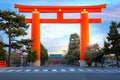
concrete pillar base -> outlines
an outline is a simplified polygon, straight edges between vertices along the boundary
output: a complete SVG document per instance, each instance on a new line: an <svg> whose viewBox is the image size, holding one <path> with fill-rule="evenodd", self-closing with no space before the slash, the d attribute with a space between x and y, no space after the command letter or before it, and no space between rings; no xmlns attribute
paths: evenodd
<svg viewBox="0 0 120 80"><path fill-rule="evenodd" d="M40 63L42 63L40 61L36 61L35 63L35 67L40 67Z"/></svg>
<svg viewBox="0 0 120 80"><path fill-rule="evenodd" d="M85 61L83 60L79 60L79 65L80 67L84 67L87 66Z"/></svg>

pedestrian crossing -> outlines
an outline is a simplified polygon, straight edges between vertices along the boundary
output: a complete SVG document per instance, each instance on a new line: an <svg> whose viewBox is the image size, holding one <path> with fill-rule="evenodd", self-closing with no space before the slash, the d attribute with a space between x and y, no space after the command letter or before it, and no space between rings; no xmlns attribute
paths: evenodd
<svg viewBox="0 0 120 80"><path fill-rule="evenodd" d="M19 69L0 69L0 73L14 73L12 72L17 73L24 73L22 72L26 73L33 72L33 73L37 72L40 73L38 72L42 73L53 72L53 73L58 72L62 72L60 73L66 72L73 73L71 72L75 72L79 73L77 72L82 73L120 73L120 69L119 68L117 69L100 69L92 68L94 69L84 68L76 68L78 69L74 68L68 68L70 69L65 68L67 69L62 68L60 69L56 68L55 70L55 68L51 69L44 68L44 69L39 68L37 69L35 68L31 69L33 68L28 69L30 68L26 69L23 68Z"/></svg>

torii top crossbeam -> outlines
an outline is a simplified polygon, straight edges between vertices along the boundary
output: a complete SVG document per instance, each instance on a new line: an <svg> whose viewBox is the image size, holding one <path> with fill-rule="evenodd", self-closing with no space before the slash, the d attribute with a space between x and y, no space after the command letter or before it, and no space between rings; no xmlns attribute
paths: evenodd
<svg viewBox="0 0 120 80"><path fill-rule="evenodd" d="M19 8L19 12L33 12L35 8L36 9L41 13L52 13L61 11L65 13L70 13L75 12L73 13L77 12L75 13L83 11L83 9L86 9L86 11L91 12L102 12L102 8L106 8L106 4L97 5L91 6L31 6L23 5L15 4L14 6L15 8Z"/></svg>
<svg viewBox="0 0 120 80"><path fill-rule="evenodd" d="M40 19L40 22L43 23L80 23L81 21L81 19L63 19L63 13L79 13L83 11L84 9L88 12L102 12L102 9L106 7L106 4L97 5L91 6L30 6L26 5L14 4L14 7L19 9L17 10L20 12L30 13L36 10L41 13L57 13L57 19ZM91 18L93 19L89 19L89 23L101 23L102 22L101 18ZM27 18L26 21L27 23L31 23L33 21L31 19Z"/></svg>

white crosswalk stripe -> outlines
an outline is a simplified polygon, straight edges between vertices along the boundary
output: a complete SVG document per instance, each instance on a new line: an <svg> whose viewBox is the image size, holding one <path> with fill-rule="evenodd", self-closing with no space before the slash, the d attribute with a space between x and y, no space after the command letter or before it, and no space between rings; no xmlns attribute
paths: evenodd
<svg viewBox="0 0 120 80"><path fill-rule="evenodd" d="M62 68L56 68L48 69L50 68L42 69L36 69L32 68L34 69L0 69L0 73L5 72L10 72L8 73L13 72L11 73L16 72L16 73L19 72L90 72L103 73L120 73L120 69L97 69L96 67L96 69L82 68L77 68L79 69L73 68L68 68L70 69L64 68L66 69Z"/></svg>
<svg viewBox="0 0 120 80"><path fill-rule="evenodd" d="M32 70L35 72L41 71L38 69L34 69L36 70Z"/></svg>
<svg viewBox="0 0 120 80"><path fill-rule="evenodd" d="M68 69L72 72L76 70L74 69Z"/></svg>
<svg viewBox="0 0 120 80"><path fill-rule="evenodd" d="M52 72L57 72L57 69L52 69Z"/></svg>
<svg viewBox="0 0 120 80"><path fill-rule="evenodd" d="M120 72L120 70L112 70L115 72Z"/></svg>
<svg viewBox="0 0 120 80"><path fill-rule="evenodd" d="M20 69L18 70L14 71L16 72L20 72L24 70Z"/></svg>
<svg viewBox="0 0 120 80"><path fill-rule="evenodd" d="M47 72L49 70L47 69L43 69L44 72Z"/></svg>
<svg viewBox="0 0 120 80"><path fill-rule="evenodd" d="M25 70L25 72L30 72L31 70L32 69L29 69Z"/></svg>
<svg viewBox="0 0 120 80"><path fill-rule="evenodd" d="M82 69L77 69L79 70L77 71L84 72L84 70Z"/></svg>
<svg viewBox="0 0 120 80"><path fill-rule="evenodd" d="M7 70L9 71L5 71L8 72L13 72L15 70Z"/></svg>
<svg viewBox="0 0 120 80"><path fill-rule="evenodd" d="M110 70L104 70L102 71L109 72L113 72Z"/></svg>
<svg viewBox="0 0 120 80"><path fill-rule="evenodd" d="M88 69L86 69L87 71L92 72L94 70Z"/></svg>
<svg viewBox="0 0 120 80"><path fill-rule="evenodd" d="M97 69L94 71L101 72L103 71L99 69Z"/></svg>
<svg viewBox="0 0 120 80"><path fill-rule="evenodd" d="M0 72L4 72L6 70L0 70Z"/></svg>
<svg viewBox="0 0 120 80"><path fill-rule="evenodd" d="M64 69L59 70L62 72L66 72L66 70Z"/></svg>

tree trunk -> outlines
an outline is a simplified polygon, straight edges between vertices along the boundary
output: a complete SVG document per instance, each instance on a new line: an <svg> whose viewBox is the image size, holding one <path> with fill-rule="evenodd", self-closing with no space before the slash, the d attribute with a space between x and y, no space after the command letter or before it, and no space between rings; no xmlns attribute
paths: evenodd
<svg viewBox="0 0 120 80"><path fill-rule="evenodd" d="M119 68L120 67L119 62L118 52L117 54L116 52L116 59L117 67Z"/></svg>
<svg viewBox="0 0 120 80"><path fill-rule="evenodd" d="M9 34L9 45L8 58L8 67L11 67L11 34Z"/></svg>

